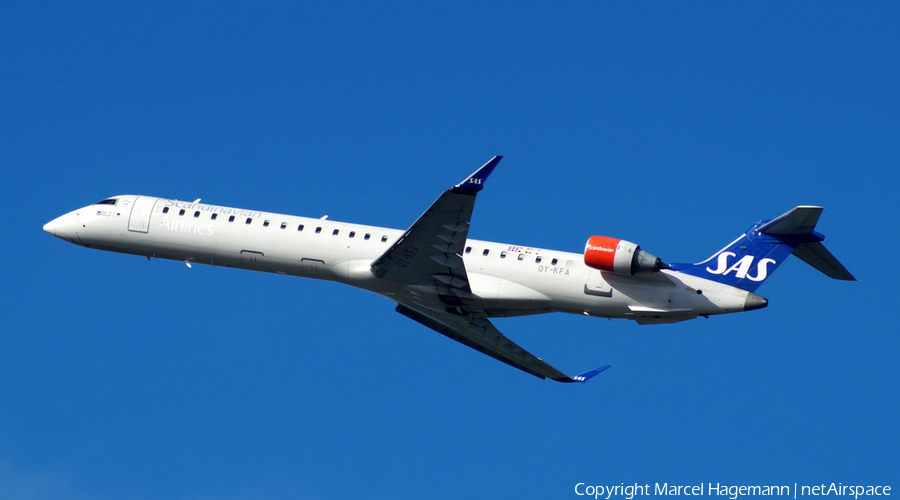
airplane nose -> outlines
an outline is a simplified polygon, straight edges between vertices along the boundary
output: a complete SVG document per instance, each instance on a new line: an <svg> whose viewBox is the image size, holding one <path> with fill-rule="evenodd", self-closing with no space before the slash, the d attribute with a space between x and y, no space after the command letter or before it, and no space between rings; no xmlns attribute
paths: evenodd
<svg viewBox="0 0 900 500"><path fill-rule="evenodd" d="M52 235L56 236L56 228L58 223L58 219L54 219L43 226L43 230L48 233Z"/></svg>
<svg viewBox="0 0 900 500"><path fill-rule="evenodd" d="M749 293L745 300L744 309L746 311L758 309L766 307L768 303L767 299L753 293Z"/></svg>
<svg viewBox="0 0 900 500"><path fill-rule="evenodd" d="M71 241L75 240L77 238L77 234L75 231L75 226L78 221L78 214L73 212L68 214L63 215L56 218L47 223L43 226L43 230L48 233L59 238Z"/></svg>

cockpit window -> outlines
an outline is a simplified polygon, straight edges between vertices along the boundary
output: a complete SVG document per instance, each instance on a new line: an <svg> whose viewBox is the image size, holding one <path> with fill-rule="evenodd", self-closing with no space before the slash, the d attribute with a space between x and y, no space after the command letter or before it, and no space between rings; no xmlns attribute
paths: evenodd
<svg viewBox="0 0 900 500"><path fill-rule="evenodd" d="M118 199L112 198L108 199L105 199L94 204L97 205L116 205Z"/></svg>

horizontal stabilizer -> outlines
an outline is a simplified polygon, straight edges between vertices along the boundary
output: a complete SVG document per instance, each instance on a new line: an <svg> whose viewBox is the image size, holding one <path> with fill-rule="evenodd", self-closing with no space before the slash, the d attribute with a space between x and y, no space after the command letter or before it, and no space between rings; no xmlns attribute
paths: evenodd
<svg viewBox="0 0 900 500"><path fill-rule="evenodd" d="M788 235L809 234L813 232L824 207L812 206L798 206L786 213L770 221L759 227L758 231L763 234L776 235Z"/></svg>
<svg viewBox="0 0 900 500"><path fill-rule="evenodd" d="M834 279L856 281L856 279L824 246L821 242L811 242L798 245L793 251L792 254L826 275Z"/></svg>
<svg viewBox="0 0 900 500"><path fill-rule="evenodd" d="M759 227L758 232L778 238L789 236L817 234L814 229L824 208L816 206L798 206L773 220L766 223ZM855 277L833 256L821 242L824 237L818 234L819 241L812 241L796 243L791 253L827 276L834 279L856 281Z"/></svg>

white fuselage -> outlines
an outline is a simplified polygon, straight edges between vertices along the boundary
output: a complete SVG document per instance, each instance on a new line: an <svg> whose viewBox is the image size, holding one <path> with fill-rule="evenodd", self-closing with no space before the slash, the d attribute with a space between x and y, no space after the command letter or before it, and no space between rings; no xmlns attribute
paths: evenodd
<svg viewBox="0 0 900 500"><path fill-rule="evenodd" d="M414 301L417 296L437 293L432 287L411 285L378 279L371 271L371 265L405 233L401 230L144 196L125 195L115 197L115 204L95 204L70 212L48 223L43 229L58 237L85 247L138 255L341 282L396 300ZM748 291L670 270L634 276L621 276L585 266L582 254L467 239L463 257L472 295L460 298L479 316L491 317L563 312L602 317L634 319L641 323L667 323L707 315L741 311L753 308L747 301Z"/></svg>

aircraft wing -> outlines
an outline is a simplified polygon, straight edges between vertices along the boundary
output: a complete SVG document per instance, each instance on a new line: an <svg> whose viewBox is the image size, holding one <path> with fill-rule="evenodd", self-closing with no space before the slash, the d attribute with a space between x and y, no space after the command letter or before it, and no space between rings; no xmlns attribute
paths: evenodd
<svg viewBox="0 0 900 500"><path fill-rule="evenodd" d="M569 377L526 351L508 339L487 319L474 315L468 298L477 299L472 294L462 256L465 247L476 195L483 187L485 181L502 157L497 155L459 184L445 191L386 252L371 264L372 273L382 280L401 285L409 295L405 298L398 296L392 297L398 304L398 312L452 339L535 376L565 382L583 382L609 367L602 367L575 377Z"/></svg>
<svg viewBox="0 0 900 500"><path fill-rule="evenodd" d="M371 271L381 279L400 283L433 285L436 281L470 293L468 281L461 256L465 247L476 194L483 188L484 182L503 157L496 156L461 183L444 192L416 221L392 247L372 263Z"/></svg>
<svg viewBox="0 0 900 500"><path fill-rule="evenodd" d="M437 312L432 310L420 310L400 303L395 310L400 313L448 337L507 364L543 379L548 378L561 382L584 382L610 367L607 365L573 377L567 375L522 348L503 335L488 319Z"/></svg>

